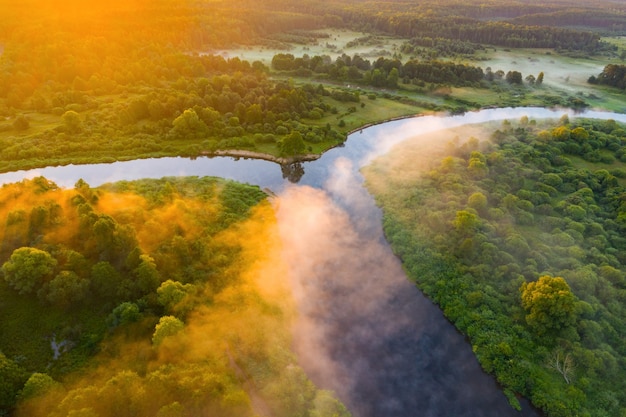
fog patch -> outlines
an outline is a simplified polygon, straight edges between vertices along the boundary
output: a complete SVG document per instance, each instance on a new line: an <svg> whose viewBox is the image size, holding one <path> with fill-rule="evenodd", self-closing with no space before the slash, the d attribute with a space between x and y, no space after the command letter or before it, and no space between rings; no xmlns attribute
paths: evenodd
<svg viewBox="0 0 626 417"><path fill-rule="evenodd" d="M515 415L493 380L482 372L468 344L443 317L441 312L407 280L400 263L381 239L377 239L370 228L361 229L359 225L366 223L358 207L365 195L357 187L358 180L347 174L351 167L346 160L337 160L338 171L327 181L329 192L302 186L289 186L276 201L277 218L283 247L283 258L287 264L299 313L294 332L294 348L305 371L320 388L333 389L356 417L415 415L418 409L420 416L454 415L459 416ZM335 205L332 195L347 189L347 194ZM348 204L348 200L357 201L350 214L342 206Z"/></svg>

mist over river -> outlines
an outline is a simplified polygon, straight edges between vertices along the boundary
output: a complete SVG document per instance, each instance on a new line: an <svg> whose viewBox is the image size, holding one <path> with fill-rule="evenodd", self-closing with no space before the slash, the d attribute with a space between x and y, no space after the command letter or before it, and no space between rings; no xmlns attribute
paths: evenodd
<svg viewBox="0 0 626 417"><path fill-rule="evenodd" d="M426 116L389 122L364 129L350 135L344 146L330 150L318 160L284 167L268 161L224 157L188 159L182 158L165 158L92 165L54 167L0 174L0 183L7 183L42 175L63 187L72 187L80 177L93 187L113 181L170 176L217 176L257 185L272 192L284 248L284 257L290 267L293 293L302 314L295 330L294 347L305 370L320 387L334 390L356 417L461 416L539 416L525 401L522 412L514 411L493 378L482 371L469 345L443 315L406 277L399 261L392 253L382 234L381 213L365 188L359 169L403 140L450 127L503 119L517 120L524 115L530 119L576 117L572 111L536 108L486 109L455 116ZM583 117L610 119L626 122L626 115L588 111Z"/></svg>

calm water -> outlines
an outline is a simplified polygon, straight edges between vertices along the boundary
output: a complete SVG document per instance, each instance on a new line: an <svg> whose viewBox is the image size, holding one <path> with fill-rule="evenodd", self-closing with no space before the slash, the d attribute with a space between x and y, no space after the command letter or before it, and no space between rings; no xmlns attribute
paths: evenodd
<svg viewBox="0 0 626 417"><path fill-rule="evenodd" d="M64 187L72 187L80 177L92 186L114 181L169 176L217 176L257 185L273 191L279 225L285 245L284 257L290 266L295 297L301 312L294 345L304 368L319 386L335 390L356 417L461 416L538 416L524 401L522 413L512 410L492 377L482 372L467 342L442 315L441 311L408 282L399 262L391 252L382 234L380 211L365 188L358 169L396 144L413 136L465 124L504 119L516 120L525 115L531 119L558 118L566 113L573 117L574 113L536 108L486 110L447 117L428 116L385 123L352 134L344 146L330 151L316 161L285 167L270 162L226 157L189 159L181 158L165 158L92 165L54 167L0 174L0 184L42 175ZM626 115L590 112L582 116L626 121Z"/></svg>

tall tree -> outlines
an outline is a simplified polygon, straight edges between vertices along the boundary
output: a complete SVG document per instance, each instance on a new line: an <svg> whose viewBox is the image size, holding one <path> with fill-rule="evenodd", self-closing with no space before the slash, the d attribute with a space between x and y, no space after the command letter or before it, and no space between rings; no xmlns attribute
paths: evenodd
<svg viewBox="0 0 626 417"><path fill-rule="evenodd" d="M29 294L35 291L43 282L46 277L51 277L58 262L47 252L36 248L28 247L22 247L14 251L8 261L2 265L2 270L4 274L4 278L10 286L21 294Z"/></svg>
<svg viewBox="0 0 626 417"><path fill-rule="evenodd" d="M543 82L544 76L544 72L540 72L537 77L535 82L537 86L538 85L541 85Z"/></svg>
<svg viewBox="0 0 626 417"><path fill-rule="evenodd" d="M527 312L526 319L527 323L540 335L553 331L557 331L575 324L576 318L576 298L565 280L561 277L541 276L538 280L530 283L524 282L520 288L522 305Z"/></svg>
<svg viewBox="0 0 626 417"><path fill-rule="evenodd" d="M508 71L505 78L508 83L513 84L522 84L522 74L518 71Z"/></svg>
<svg viewBox="0 0 626 417"><path fill-rule="evenodd" d="M296 131L292 131L289 135L284 138L280 147L282 155L288 156L300 154L304 151L305 147L304 141L300 132Z"/></svg>

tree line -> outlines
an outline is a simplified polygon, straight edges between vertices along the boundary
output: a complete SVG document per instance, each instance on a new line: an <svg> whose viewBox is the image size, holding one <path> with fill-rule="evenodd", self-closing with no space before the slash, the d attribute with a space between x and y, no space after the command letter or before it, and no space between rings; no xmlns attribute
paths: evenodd
<svg viewBox="0 0 626 417"><path fill-rule="evenodd" d="M454 40L459 40L482 44L516 48L548 48L582 50L593 54L601 45L600 36L595 33L555 27L514 24L504 21L482 21L465 17L451 16L425 16L395 13L373 16L361 10L354 9L344 15L344 19L365 31L379 31L409 38L420 38L424 37L435 38L439 37Z"/></svg>
<svg viewBox="0 0 626 417"><path fill-rule="evenodd" d="M485 74L481 68L468 65L442 61L425 61L413 60L403 63L399 60L381 57L373 62L363 58L358 54L351 56L343 54L334 61L328 56L316 56L310 57L306 55L297 59L293 54L283 53L274 56L272 60L272 68L278 71L290 71L296 74L305 75L325 75L331 79L354 82L377 87L398 87L398 83L401 81L407 84L414 83L426 83L447 84L460 86L465 85L475 85L484 79Z"/></svg>

